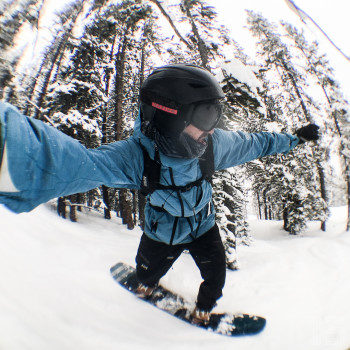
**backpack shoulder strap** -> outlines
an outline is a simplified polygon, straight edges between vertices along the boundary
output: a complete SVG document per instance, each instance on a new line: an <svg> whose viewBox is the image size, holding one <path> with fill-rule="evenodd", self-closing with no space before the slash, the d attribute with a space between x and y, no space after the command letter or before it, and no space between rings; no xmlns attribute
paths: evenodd
<svg viewBox="0 0 350 350"><path fill-rule="evenodd" d="M145 196L155 191L160 180L161 165L160 160L159 152L157 148L155 150L155 160L151 159L150 155L142 143L140 142L141 147L143 152L144 164L144 169L142 177L141 189L141 193Z"/></svg>
<svg viewBox="0 0 350 350"><path fill-rule="evenodd" d="M202 174L203 178L211 183L212 177L215 171L214 156L213 144L212 135L208 135L208 144L206 149L203 155L199 160L199 164Z"/></svg>
<svg viewBox="0 0 350 350"><path fill-rule="evenodd" d="M214 158L212 135L208 135L208 145L203 156L199 160L199 165L202 173L202 177L197 180L190 183L184 186L177 186L173 184L168 186L160 184L161 162L158 148L155 148L155 159L151 159L150 155L144 146L140 141L139 143L143 151L144 165L144 169L142 178L141 189L141 193L146 196L152 193L158 189L169 190L175 190L181 192L185 192L189 190L195 186L200 186L203 180L210 182L215 171Z"/></svg>

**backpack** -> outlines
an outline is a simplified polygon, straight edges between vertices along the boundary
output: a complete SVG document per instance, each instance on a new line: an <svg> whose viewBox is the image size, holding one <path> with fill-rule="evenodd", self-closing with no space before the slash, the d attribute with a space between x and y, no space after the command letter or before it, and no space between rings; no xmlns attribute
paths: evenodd
<svg viewBox="0 0 350 350"><path fill-rule="evenodd" d="M208 144L203 156L199 159L199 163L202 176L198 179L183 186L176 186L172 174L172 168L169 168L172 185L163 185L159 183L160 179L161 165L159 151L157 147L155 149L155 155L154 159L151 159L145 147L140 143L143 152L144 162L144 168L141 186L141 193L146 196L159 189L166 190L173 190L179 193L188 191L196 186L200 186L203 180L204 181L212 182L212 177L215 171L214 162L213 143L211 135L208 135Z"/></svg>

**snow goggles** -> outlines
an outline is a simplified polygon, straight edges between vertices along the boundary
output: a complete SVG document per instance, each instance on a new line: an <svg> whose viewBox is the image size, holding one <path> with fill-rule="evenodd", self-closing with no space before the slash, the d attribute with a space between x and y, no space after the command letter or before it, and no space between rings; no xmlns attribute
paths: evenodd
<svg viewBox="0 0 350 350"><path fill-rule="evenodd" d="M223 111L223 104L216 100L214 101L207 101L189 105L189 107L184 113L184 119L186 120L187 124L191 124L203 131L209 131L213 129L218 123L222 115Z"/></svg>

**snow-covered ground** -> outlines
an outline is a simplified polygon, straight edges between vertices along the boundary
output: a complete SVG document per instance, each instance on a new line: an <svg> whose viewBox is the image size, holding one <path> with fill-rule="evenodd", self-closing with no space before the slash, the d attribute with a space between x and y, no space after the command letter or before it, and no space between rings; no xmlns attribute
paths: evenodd
<svg viewBox="0 0 350 350"><path fill-rule="evenodd" d="M107 222L101 216L80 214L79 223L74 223L61 219L49 205L43 205L31 213L16 215L0 206L0 350L90 350L177 349L296 350L346 350L350 348L350 233L344 233L346 208L333 208L326 234L320 231L317 223L312 223L302 236L289 236L282 230L280 222L258 221L252 217L250 223L254 241L251 247L239 247L240 270L228 273L224 295L217 305L217 311L244 312L262 315L268 319L266 329L257 336L233 338L216 335L186 324L138 299L115 283L109 273L110 266L119 260L133 264L141 231L128 231L117 218ZM194 302L200 281L199 273L189 255L182 255L161 283Z"/></svg>

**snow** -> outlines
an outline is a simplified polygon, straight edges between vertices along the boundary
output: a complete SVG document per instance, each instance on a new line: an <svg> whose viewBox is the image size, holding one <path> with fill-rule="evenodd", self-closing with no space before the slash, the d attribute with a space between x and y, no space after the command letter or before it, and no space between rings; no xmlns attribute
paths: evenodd
<svg viewBox="0 0 350 350"><path fill-rule="evenodd" d="M1 329L0 348L9 350L128 349L221 349L269 349L347 350L350 346L350 306L349 302L350 284L350 233L344 232L346 212L346 207L333 208L326 233L319 231L319 223L311 223L302 236L289 236L281 228L281 221L259 221L252 216L249 221L254 240L250 247L239 247L238 253L240 270L228 272L224 294L217 306L217 311L244 312L262 315L267 318L267 327L260 335L248 337L232 338L216 335L188 325L138 299L114 282L109 273L109 268L119 260L133 265L141 230L128 231L117 218L107 221L98 213L81 213L78 224L59 218L52 206L46 204L29 213L17 215L0 206L0 215L2 226L0 234L0 325ZM189 255L183 254L162 281L164 285L194 302L200 281L199 273Z"/></svg>
<svg viewBox="0 0 350 350"><path fill-rule="evenodd" d="M55 125L59 126L60 125L65 125L70 128L74 127L79 126L84 130L88 132L98 138L102 138L102 133L99 128L97 121L92 119L87 115L83 115L77 110L71 109L68 115L61 112L57 112L53 114L52 119ZM77 130L74 130L74 134L77 134Z"/></svg>
<svg viewBox="0 0 350 350"><path fill-rule="evenodd" d="M250 94L252 93L254 98L255 98L259 101L260 105L257 109L261 114L266 114L266 108L265 104L262 100L258 93L258 90L262 91L263 87L262 82L258 79L254 73L253 69L257 67L251 67L243 63L237 59L232 59L221 63L221 69L216 76L216 78L219 82L223 82L225 78L234 78L241 83L245 85L249 89L246 93Z"/></svg>
<svg viewBox="0 0 350 350"><path fill-rule="evenodd" d="M262 83L257 78L253 72L252 69L245 65L238 59L231 59L227 62L223 62L221 65L221 69L225 72L227 76L231 76L233 77L242 83L247 85L251 91L258 95L257 89L262 89ZM216 77L220 81L224 80L225 76L221 71Z"/></svg>

